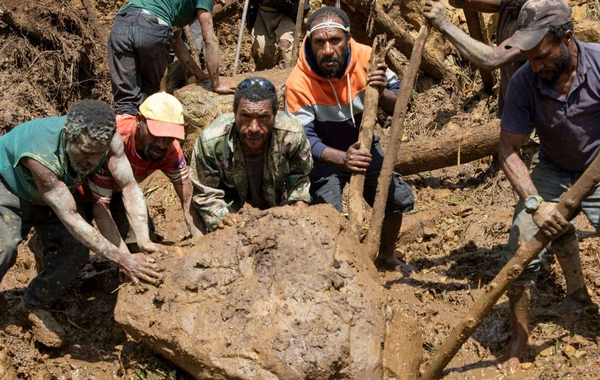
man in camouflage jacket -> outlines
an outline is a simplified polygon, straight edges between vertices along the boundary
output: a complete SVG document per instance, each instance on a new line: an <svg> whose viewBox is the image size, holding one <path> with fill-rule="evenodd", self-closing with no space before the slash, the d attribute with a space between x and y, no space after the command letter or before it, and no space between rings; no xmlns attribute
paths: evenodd
<svg viewBox="0 0 600 380"><path fill-rule="evenodd" d="M211 123L200 135L195 144L191 164L191 179L194 186L193 201L204 221L208 231L234 224L234 220L230 214L236 212L247 202L255 207L263 209L283 205L294 204L300 207L306 207L311 201L309 191L310 181L308 176L313 165L309 144L299 120L277 113L278 103L276 90L272 83L262 78L248 78L239 84L234 98L233 113L224 114Z"/></svg>

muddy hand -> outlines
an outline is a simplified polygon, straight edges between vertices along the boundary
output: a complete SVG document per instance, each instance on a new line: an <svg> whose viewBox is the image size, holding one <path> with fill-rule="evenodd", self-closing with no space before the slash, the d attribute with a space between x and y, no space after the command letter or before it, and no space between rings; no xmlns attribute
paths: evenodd
<svg viewBox="0 0 600 380"><path fill-rule="evenodd" d="M234 218L232 214L229 214L225 216L218 222L216 227L219 229L223 229L227 226L234 226L237 222L235 218Z"/></svg>
<svg viewBox="0 0 600 380"><path fill-rule="evenodd" d="M149 241L145 243L142 243L138 241L138 246L142 252L149 253L153 253L157 252L168 253L170 248L170 247L160 244Z"/></svg>
<svg viewBox="0 0 600 380"><path fill-rule="evenodd" d="M133 281L136 286L140 284L139 279L143 280L150 283L156 283L161 276L158 272L155 271L156 267L155 261L151 258L143 254L140 253L136 254L132 254L124 255L119 263L120 267L127 276Z"/></svg>
<svg viewBox="0 0 600 380"><path fill-rule="evenodd" d="M434 26L439 29L441 25L448 21L446 14L445 5L439 0L426 0L423 10L423 16L431 21Z"/></svg>
<svg viewBox="0 0 600 380"><path fill-rule="evenodd" d="M221 79L217 85L215 86L213 85L214 89L214 93L215 92L219 94L231 94L235 93L236 87L236 86L226 81Z"/></svg>
<svg viewBox="0 0 600 380"><path fill-rule="evenodd" d="M348 148L344 158L344 166L349 170L355 172L364 173L370 164L372 160L370 152L366 151L359 150L360 146L360 142L356 142Z"/></svg>
<svg viewBox="0 0 600 380"><path fill-rule="evenodd" d="M557 204L550 202L542 202L537 210L532 214L534 222L547 237L551 239L554 239L558 237L565 231L568 226L568 222L560 213L557 209Z"/></svg>
<svg viewBox="0 0 600 380"><path fill-rule="evenodd" d="M377 64L377 69L372 71L368 72L367 77L367 84L377 89L380 94L384 91L388 84L386 73L388 67L386 63L381 62Z"/></svg>

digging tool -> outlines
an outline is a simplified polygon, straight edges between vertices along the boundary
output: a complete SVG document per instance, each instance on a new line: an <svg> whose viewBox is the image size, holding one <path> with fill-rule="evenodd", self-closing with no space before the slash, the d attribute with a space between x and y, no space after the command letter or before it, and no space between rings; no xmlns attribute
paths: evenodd
<svg viewBox="0 0 600 380"><path fill-rule="evenodd" d="M376 120L379 97L378 90L370 85L368 85L365 91L364 108L362 121L359 134L360 149L369 152L371 147ZM348 208L350 225L355 236L360 237L362 223L364 219L363 206L363 194L365 178L365 173L353 173L350 180L349 187ZM395 42L393 39L386 44L387 37L384 33L374 38L369 67L369 71L377 69L377 65L385 60L385 57Z"/></svg>
<svg viewBox="0 0 600 380"><path fill-rule="evenodd" d="M507 263L490 283L482 289L482 293L463 319L452 331L438 350L429 363L421 372L421 379L436 379L440 378L443 370L482 321L489 313L498 300L511 284L523 271L527 266L551 240L539 230L532 239L518 249L514 257ZM591 194L596 186L600 181L600 155L598 155L574 185L561 197L557 207L558 211L567 219L577 210L581 202Z"/></svg>
<svg viewBox="0 0 600 380"><path fill-rule="evenodd" d="M469 31L470 36L475 39L488 45L487 37L483 34L481 26L481 19L479 13L476 11L468 9L462 9L466 20ZM481 69L479 69L482 80L483 87L486 92L491 92L494 84L493 79L491 72Z"/></svg>
<svg viewBox="0 0 600 380"><path fill-rule="evenodd" d="M242 16L238 38L236 53L234 61L233 71L233 75L237 74L238 63L239 59L243 37L243 32L246 20L246 18L250 0L245 0Z"/></svg>
<svg viewBox="0 0 600 380"><path fill-rule="evenodd" d="M189 26L190 25L187 25L183 27L183 32L188 42L189 50L193 60L200 69L201 67L199 57L199 53L197 46L196 46L194 37Z"/></svg>
<svg viewBox="0 0 600 380"><path fill-rule="evenodd" d="M381 231L385 214L385 207L394 168L395 162L398 156L398 150L403 131L403 124L407 109L408 103L411 97L421 61L425 43L429 35L431 28L429 21L425 21L420 28L419 35L414 45L408 66L404 73L402 86L400 88L398 97L395 104L391 127L390 140L384 159L382 169L378 179L377 191L374 204L374 208L369 231L367 236L366 247L369 256L373 261L377 255L381 238Z"/></svg>
<svg viewBox="0 0 600 380"><path fill-rule="evenodd" d="M302 30L302 26L304 18L304 14L305 0L300 0L298 10L295 27L295 32L292 51L292 57L290 63L290 67L292 67L296 64L298 57L301 38L300 38Z"/></svg>

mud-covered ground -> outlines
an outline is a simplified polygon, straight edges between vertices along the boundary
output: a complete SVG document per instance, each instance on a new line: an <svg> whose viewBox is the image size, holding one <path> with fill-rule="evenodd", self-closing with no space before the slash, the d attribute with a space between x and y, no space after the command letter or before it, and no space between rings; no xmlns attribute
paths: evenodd
<svg viewBox="0 0 600 380"><path fill-rule="evenodd" d="M407 177L417 196L416 209L406 216L397 251L416 270L407 278L395 272L379 272L383 291L392 307L418 320L422 331L424 354L426 358L435 350L477 297L478 290L490 281L500 268L501 249L507 238L516 197L502 172L491 157L475 162ZM34 259L26 244L21 244L17 263L0 284L0 378L47 379L187 379L188 375L127 336L114 322L113 312L121 277L113 264L93 255L77 281L54 306L53 314L68 329L68 343L61 349L48 349L34 342L30 333L18 325L12 315L28 282L35 276ZM112 16L123 2L92 1L96 18L94 23L79 1L65 2L4 0L0 7L0 128L5 131L18 123L34 118L64 113L72 102L81 97L110 98L104 45ZM564 296L564 279L552 257L548 257L535 289L531 311L531 347L524 357L526 364L513 378L522 379L593 379L598 377L600 324L600 315L549 315L548 308ZM456 67L456 55L449 55L445 62L457 69L457 79L437 83L425 76L419 79L405 124L407 141L420 134L440 139L441 134L460 132L491 118L495 111L495 97L482 93L477 73L462 62ZM447 379L501 379L505 376L495 369L494 362L509 340L508 300L504 296L443 373ZM187 236L178 200L167 178L158 173L143 184L158 234L166 244L176 244ZM579 216L575 221L579 233L584 272L593 300L600 305L599 239L586 219ZM233 62L239 20L237 16L217 25L222 51L223 73L227 75ZM242 53L242 71L252 70L247 36ZM565 353L573 349L579 359L568 359ZM452 51L446 46L434 45L442 51ZM381 133L385 142L387 133L384 129ZM14 25L29 26L29 31Z"/></svg>

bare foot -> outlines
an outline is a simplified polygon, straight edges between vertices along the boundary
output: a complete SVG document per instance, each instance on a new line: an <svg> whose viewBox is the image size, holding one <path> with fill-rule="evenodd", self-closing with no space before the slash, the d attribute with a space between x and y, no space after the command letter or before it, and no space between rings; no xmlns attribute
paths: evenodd
<svg viewBox="0 0 600 380"><path fill-rule="evenodd" d="M416 268L404 262L398 258L394 255L389 256L385 256L379 255L375 261L376 267L385 271L394 271L402 273L406 278L412 274L417 272Z"/></svg>
<svg viewBox="0 0 600 380"><path fill-rule="evenodd" d="M513 375L519 367L520 363L520 358L524 355L528 348L528 333L524 331L523 332L512 334L511 339L505 352L498 360L497 365L496 365L498 369L507 375Z"/></svg>

